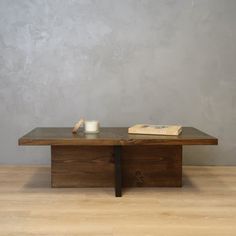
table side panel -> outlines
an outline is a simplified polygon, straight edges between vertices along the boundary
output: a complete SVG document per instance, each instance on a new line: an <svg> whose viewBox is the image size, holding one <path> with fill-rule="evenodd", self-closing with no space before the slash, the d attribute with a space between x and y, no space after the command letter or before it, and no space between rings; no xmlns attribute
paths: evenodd
<svg viewBox="0 0 236 236"><path fill-rule="evenodd" d="M114 168L113 149L112 147L102 146L97 147L93 146L52 146L51 149L52 160L51 165L51 173L52 187L109 187L114 186Z"/></svg>
<svg viewBox="0 0 236 236"><path fill-rule="evenodd" d="M114 156L113 147L109 146L52 146L52 187L110 187L114 186ZM127 187L135 186L136 187L180 187L182 184L182 146L126 146L121 148L122 186Z"/></svg>
<svg viewBox="0 0 236 236"><path fill-rule="evenodd" d="M126 146L122 148L122 165L123 186L127 187L182 187L182 146L165 146Z"/></svg>

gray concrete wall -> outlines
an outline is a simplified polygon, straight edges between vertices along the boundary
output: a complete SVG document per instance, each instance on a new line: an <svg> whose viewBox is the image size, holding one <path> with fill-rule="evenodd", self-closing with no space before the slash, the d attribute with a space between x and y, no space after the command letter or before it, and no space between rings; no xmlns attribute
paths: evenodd
<svg viewBox="0 0 236 236"><path fill-rule="evenodd" d="M70 126L82 116L99 120L103 126L127 126L137 123L171 124L176 123L199 128L219 138L219 146L185 148L184 162L188 164L213 165L223 164L227 165L236 164L236 16L236 0L164 0L160 1L154 0L83 0L79 1L67 0L0 0L0 163L10 164L15 163L49 163L49 147L17 147L17 138L36 126Z"/></svg>

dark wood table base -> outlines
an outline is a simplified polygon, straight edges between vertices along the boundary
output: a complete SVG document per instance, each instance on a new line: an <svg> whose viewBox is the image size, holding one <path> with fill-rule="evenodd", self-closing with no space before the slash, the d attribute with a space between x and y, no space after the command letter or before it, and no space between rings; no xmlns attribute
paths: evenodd
<svg viewBox="0 0 236 236"><path fill-rule="evenodd" d="M122 193L122 187L182 187L182 146L178 145L130 146L124 146L116 145L114 146L51 146L52 154L52 187L115 187L115 197L121 197Z"/></svg>

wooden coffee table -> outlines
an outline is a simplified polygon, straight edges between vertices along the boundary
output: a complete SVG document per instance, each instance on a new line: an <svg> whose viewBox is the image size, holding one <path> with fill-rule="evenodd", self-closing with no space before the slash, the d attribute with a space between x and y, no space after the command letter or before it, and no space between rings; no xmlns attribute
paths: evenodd
<svg viewBox="0 0 236 236"><path fill-rule="evenodd" d="M71 133L72 128L36 128L19 139L19 145L51 145L51 179L52 187L115 187L115 195L119 198L122 194L122 187L182 187L182 145L218 145L218 139L191 127L183 127L182 133L178 136L167 136L145 135L128 134L128 128L114 127L111 128L101 128L100 134L85 134L81 132L74 134Z"/></svg>

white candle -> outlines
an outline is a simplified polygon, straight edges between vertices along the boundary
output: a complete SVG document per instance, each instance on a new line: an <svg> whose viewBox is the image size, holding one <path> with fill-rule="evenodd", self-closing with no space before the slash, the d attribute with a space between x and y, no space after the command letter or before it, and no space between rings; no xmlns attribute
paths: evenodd
<svg viewBox="0 0 236 236"><path fill-rule="evenodd" d="M84 121L84 128L86 133L98 133L99 131L99 122L97 121Z"/></svg>

